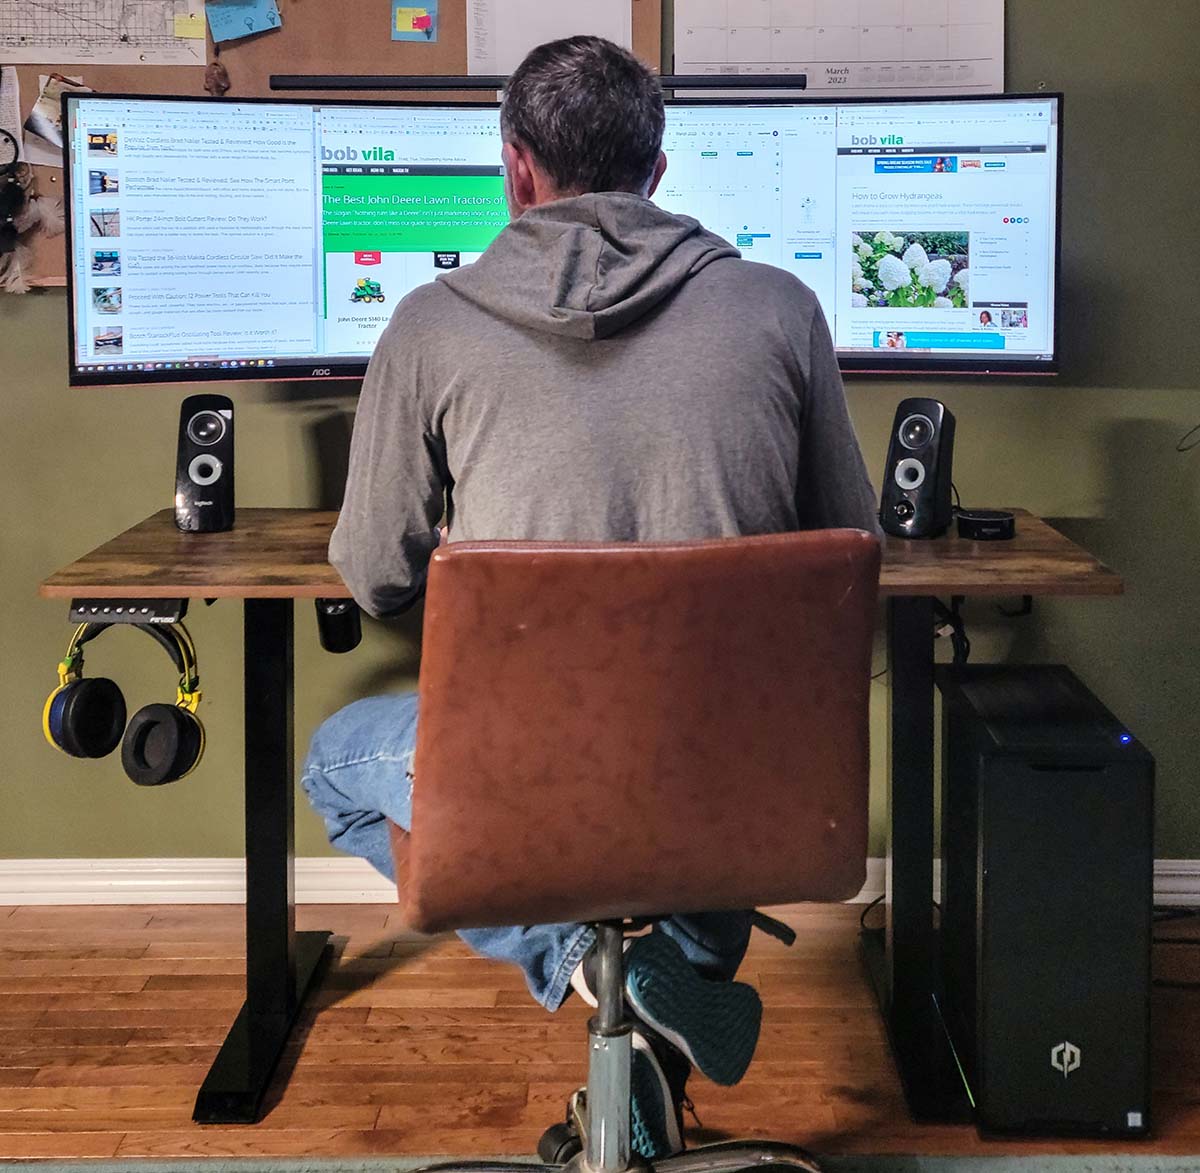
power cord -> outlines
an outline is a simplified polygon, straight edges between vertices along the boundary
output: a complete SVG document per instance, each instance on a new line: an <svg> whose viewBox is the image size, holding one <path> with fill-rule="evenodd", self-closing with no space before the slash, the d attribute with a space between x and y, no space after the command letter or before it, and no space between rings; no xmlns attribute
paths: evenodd
<svg viewBox="0 0 1200 1173"><path fill-rule="evenodd" d="M885 899L885 894L880 894L869 902L864 908L860 916L860 930L866 932L881 932L884 926L880 926L874 929L868 929L865 922L869 913ZM932 906L940 915L941 911L941 905L939 901L933 899Z"/></svg>
<svg viewBox="0 0 1200 1173"><path fill-rule="evenodd" d="M1155 906L1153 912L1153 923L1160 924L1174 921L1194 919L1200 916L1200 908L1180 906ZM1152 941L1156 944L1165 944L1189 946L1193 947L1200 946L1200 937L1167 937L1153 936Z"/></svg>
<svg viewBox="0 0 1200 1173"><path fill-rule="evenodd" d="M1197 424L1186 432L1176 444L1176 452L1185 453L1200 445L1200 424Z"/></svg>
<svg viewBox="0 0 1200 1173"><path fill-rule="evenodd" d="M864 908L860 916L860 930L877 932L882 930L882 926L876 929L868 930L866 926L866 918L869 913L884 900L884 894L880 894L867 904Z"/></svg>
<svg viewBox="0 0 1200 1173"><path fill-rule="evenodd" d="M1153 920L1155 924L1192 919L1200 917L1200 908L1177 906L1155 906L1153 910ZM1190 990L1200 989L1200 982L1168 979L1154 979L1153 986L1159 988ZM1151 938L1154 944L1169 945L1180 945L1188 947L1200 946L1200 937L1163 937L1155 936Z"/></svg>
<svg viewBox="0 0 1200 1173"><path fill-rule="evenodd" d="M1153 920L1159 922L1200 917L1200 907L1196 907L1173 905L1154 905L1153 910Z"/></svg>
<svg viewBox="0 0 1200 1173"><path fill-rule="evenodd" d="M1023 595L1021 605L1017 608L1008 608L1001 604L996 604L995 608L997 612L1007 618L1018 618L1032 614L1033 608L1033 597L1030 595Z"/></svg>
<svg viewBox="0 0 1200 1173"><path fill-rule="evenodd" d="M934 610L939 622L936 630L938 635L950 635L953 649L953 663L957 665L966 664L970 656L971 644L966 632L965 623L961 611L965 598L960 595L954 595L948 607L939 600L933 599Z"/></svg>

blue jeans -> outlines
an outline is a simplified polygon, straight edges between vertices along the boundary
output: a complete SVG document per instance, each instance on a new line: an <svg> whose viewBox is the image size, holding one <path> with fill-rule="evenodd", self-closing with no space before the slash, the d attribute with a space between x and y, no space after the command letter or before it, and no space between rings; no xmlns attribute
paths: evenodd
<svg viewBox="0 0 1200 1173"><path fill-rule="evenodd" d="M324 821L331 844L345 852L365 858L388 879L396 878L386 820L410 830L413 781L412 765L416 745L418 697L413 693L368 698L352 703L323 722L314 735L301 780L310 803ZM569 992L571 974L593 943L594 933L588 926L575 923L462 930L458 935L480 955L513 963L522 969L533 997L550 1011L559 1008ZM750 912L713 912L666 918L655 925L678 942L689 960L708 978L731 980L744 955L750 932Z"/></svg>

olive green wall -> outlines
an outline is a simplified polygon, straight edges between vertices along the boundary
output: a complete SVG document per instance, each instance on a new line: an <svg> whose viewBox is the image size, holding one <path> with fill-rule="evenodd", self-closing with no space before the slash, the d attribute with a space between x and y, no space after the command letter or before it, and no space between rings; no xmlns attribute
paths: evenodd
<svg viewBox="0 0 1200 1173"><path fill-rule="evenodd" d="M1194 695L1200 649L1196 594L1200 568L1200 452L1176 453L1176 441L1200 419L1200 325L1196 288L1200 259L1195 216L1200 98L1193 53L1200 40L1200 2L1168 0L1136 5L1116 0L1008 0L1008 89L1065 91L1064 304L1065 375L1056 381L1005 384L853 382L848 396L872 472L879 477L892 412L905 395L928 392L944 399L959 419L956 481L968 505L1021 505L1051 518L1124 575L1128 593L1120 600L1039 601L1028 619L1004 620L987 600L967 605L975 659L1066 660L1153 750L1159 765L1158 857L1200 859L1200 805L1193 798L1200 742ZM64 297L58 291L0 299L0 481L4 514L0 544L0 857L228 856L242 853L240 611L233 602L195 608L190 625L199 642L210 746L194 776L162 791L141 791L125 780L117 760L83 763L56 753L42 742L39 713L69 632L63 605L37 599L36 583L54 569L171 501L177 404L186 389L70 391L65 386ZM335 505L353 399L349 390L250 385L232 388L238 411L238 499L242 505ZM361 694L402 686L416 671L416 620L396 630L369 623L361 649L346 657L327 656L318 647L311 604L299 603L296 614L296 726L299 754L320 717ZM138 635L119 631L89 651L88 672L114 675L133 706L172 696L173 674L164 656ZM885 677L876 683L875 851L882 852ZM321 828L298 801L297 851L304 856L326 853Z"/></svg>

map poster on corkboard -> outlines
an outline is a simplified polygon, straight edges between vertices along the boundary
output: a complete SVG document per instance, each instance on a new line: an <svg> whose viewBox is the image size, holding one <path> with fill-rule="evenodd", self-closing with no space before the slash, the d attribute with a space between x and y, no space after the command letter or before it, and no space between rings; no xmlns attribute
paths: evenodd
<svg viewBox="0 0 1200 1173"><path fill-rule="evenodd" d="M143 66L155 65L182 66L206 64L204 33L196 37L195 18L203 0L36 0L0 0L0 64L29 64Z"/></svg>

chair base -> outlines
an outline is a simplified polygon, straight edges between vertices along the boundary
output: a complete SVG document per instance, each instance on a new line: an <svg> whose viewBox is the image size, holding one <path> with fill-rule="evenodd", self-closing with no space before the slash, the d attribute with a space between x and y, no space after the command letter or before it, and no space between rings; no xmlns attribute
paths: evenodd
<svg viewBox="0 0 1200 1173"><path fill-rule="evenodd" d="M730 1173L762 1166L775 1166L803 1173L822 1173L818 1162L800 1147L769 1141L735 1141L706 1145L652 1162L632 1151L630 1113L631 1020L625 1012L622 922L601 922L595 925L595 989L599 1013L589 1021L589 1052L588 1085L571 1095L565 1120L548 1128L538 1143L538 1154L544 1163L471 1161L442 1163L423 1168L416 1173L530 1173L541 1169L571 1173Z"/></svg>
<svg viewBox="0 0 1200 1173"><path fill-rule="evenodd" d="M627 1168L655 1173L730 1173L768 1166L794 1170L798 1173L822 1173L821 1167L813 1156L800 1147L777 1142L748 1140L716 1143L697 1147L655 1162L650 1162L634 1154ZM584 1151L565 1163L551 1163L479 1161L446 1162L424 1167L415 1173L533 1173L540 1170L553 1170L562 1173L595 1173L586 1163Z"/></svg>
<svg viewBox="0 0 1200 1173"><path fill-rule="evenodd" d="M799 1147L771 1141L740 1140L715 1143L682 1152L652 1163L634 1152L626 1168L644 1170L660 1170L669 1173L721 1173L768 1164L772 1164L812 1173L821 1173L816 1157ZM568 1103L565 1121L550 1126L539 1140L537 1151L544 1168L570 1168L571 1173L602 1173L588 1168L585 1160L588 1122L586 1087L572 1094ZM518 1167L525 1169L538 1167L518 1163Z"/></svg>
<svg viewBox="0 0 1200 1173"><path fill-rule="evenodd" d="M799 1173L823 1173L817 1159L800 1147L772 1141L743 1140L708 1144L652 1162L634 1153L625 1168L630 1173L729 1173L766 1166L795 1170ZM587 1116L586 1089L579 1089L569 1100L566 1120L548 1128L539 1141L538 1154L542 1160L540 1164L522 1161L469 1161L441 1163L420 1169L414 1173L535 1173L540 1170L556 1170L562 1173L605 1173L587 1163Z"/></svg>

